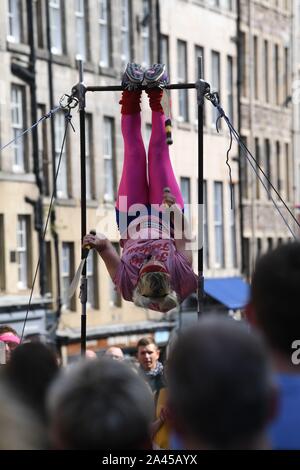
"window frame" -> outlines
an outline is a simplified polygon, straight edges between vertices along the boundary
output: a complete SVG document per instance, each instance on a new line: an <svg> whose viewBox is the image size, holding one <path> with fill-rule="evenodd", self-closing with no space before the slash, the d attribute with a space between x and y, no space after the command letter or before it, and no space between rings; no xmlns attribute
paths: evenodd
<svg viewBox="0 0 300 470"><path fill-rule="evenodd" d="M104 181L103 188L104 192L103 196L104 202L113 203L115 198L115 162L114 147L115 133L115 129L114 118L108 116L104 116L103 120L104 132L103 147ZM110 176L108 179L107 170L107 165L104 164L108 161L110 162ZM110 153L106 153L106 143L111 151ZM106 191L108 184L111 184L111 188L109 188L109 192ZM109 131L107 126L109 123ZM107 182L110 181L110 183Z"/></svg>
<svg viewBox="0 0 300 470"><path fill-rule="evenodd" d="M26 107L25 100L25 88L23 85L11 84L11 126L14 139L15 138L22 133L26 126L26 116L25 111ZM14 173L26 173L27 169L27 152L26 137L20 138L12 143L13 153L13 160L12 169ZM16 115L18 119L14 120L14 115ZM21 158L18 157L21 155Z"/></svg>
<svg viewBox="0 0 300 470"><path fill-rule="evenodd" d="M177 71L178 83L187 83L187 71L188 59L187 42L183 40L177 39ZM178 89L178 121L185 122L189 122L189 113L188 94L186 89ZM184 70L184 74L180 75L182 70ZM184 63L182 67L181 62L183 60ZM182 52L182 57L180 56Z"/></svg>
<svg viewBox="0 0 300 470"><path fill-rule="evenodd" d="M223 182L218 181L214 181L214 227L215 249L215 268L225 268L225 256L224 233L224 193ZM217 244L218 235L217 230L221 235L221 239L220 250L219 252ZM221 200L218 199L217 188L220 188L220 192ZM220 254L220 258L219 260L218 254ZM220 217L217 216L220 215Z"/></svg>
<svg viewBox="0 0 300 470"><path fill-rule="evenodd" d="M61 0L49 0L49 14L50 30L51 46L51 50L52 54L58 55L62 55L65 53L64 46L63 23L63 13L62 4ZM54 14L56 11L58 21L59 25L54 25ZM59 34L57 40L54 41L54 34L57 30Z"/></svg>
<svg viewBox="0 0 300 470"><path fill-rule="evenodd" d="M77 60L81 60L85 61L89 59L88 48L88 40L87 35L88 31L87 24L87 15L88 11L87 0L75 0L74 17L75 15L75 26L76 48L76 52L75 57ZM82 39L80 40L81 36L79 35L79 31L83 33L83 47L82 45L83 53L80 49L80 44L82 44ZM81 2L82 9L80 10L77 9L77 2ZM78 22L81 22L82 30L78 27Z"/></svg>

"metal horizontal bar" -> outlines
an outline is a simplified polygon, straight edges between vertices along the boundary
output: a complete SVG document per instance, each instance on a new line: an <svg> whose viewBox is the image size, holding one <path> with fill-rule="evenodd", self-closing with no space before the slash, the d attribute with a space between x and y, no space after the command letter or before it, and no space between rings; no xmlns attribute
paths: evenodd
<svg viewBox="0 0 300 470"><path fill-rule="evenodd" d="M90 86L86 87L85 91L87 92L90 91L94 92L99 91L123 91L125 88L120 85L115 85L117 86L112 85L114 86ZM184 83L180 84L170 84L164 87L167 89L185 89L196 88L196 84L194 83ZM145 90L149 88L145 85L140 88L143 90Z"/></svg>

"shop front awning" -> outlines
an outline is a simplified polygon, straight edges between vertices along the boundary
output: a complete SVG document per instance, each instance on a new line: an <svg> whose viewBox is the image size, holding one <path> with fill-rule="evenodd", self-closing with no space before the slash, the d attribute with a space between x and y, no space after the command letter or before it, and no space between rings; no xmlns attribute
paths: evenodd
<svg viewBox="0 0 300 470"><path fill-rule="evenodd" d="M229 309L233 310L237 310L243 308L247 303L249 296L249 285L240 277L227 277L225 278L208 278L204 280L204 289L205 293L216 300L224 305Z"/></svg>

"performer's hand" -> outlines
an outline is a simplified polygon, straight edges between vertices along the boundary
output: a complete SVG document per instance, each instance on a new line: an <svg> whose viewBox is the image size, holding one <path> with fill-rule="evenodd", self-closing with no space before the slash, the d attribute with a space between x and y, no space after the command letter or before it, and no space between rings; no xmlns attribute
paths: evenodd
<svg viewBox="0 0 300 470"><path fill-rule="evenodd" d="M94 235L90 233L83 238L83 248L94 249L100 253L102 251L107 247L107 240L105 236L101 234L95 235Z"/></svg>
<svg viewBox="0 0 300 470"><path fill-rule="evenodd" d="M165 189L164 187L163 198L162 203L169 207L173 206L176 202L176 200L175 196L171 194L170 190L167 186Z"/></svg>

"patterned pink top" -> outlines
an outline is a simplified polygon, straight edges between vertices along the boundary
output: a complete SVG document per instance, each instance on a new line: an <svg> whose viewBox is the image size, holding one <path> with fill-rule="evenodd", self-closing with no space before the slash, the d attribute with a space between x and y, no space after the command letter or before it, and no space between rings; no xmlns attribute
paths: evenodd
<svg viewBox="0 0 300 470"><path fill-rule="evenodd" d="M117 289L125 300L132 301L133 291L137 284L140 269L150 255L154 259L165 264L171 278L171 287L177 294L180 301L183 301L186 297L197 289L197 277L185 256L177 251L174 240L171 238L167 228L154 216L145 216L134 220L129 226L126 239L122 238L120 244L123 248L121 260L115 276L114 281ZM153 310L159 310L158 306L153 304Z"/></svg>

